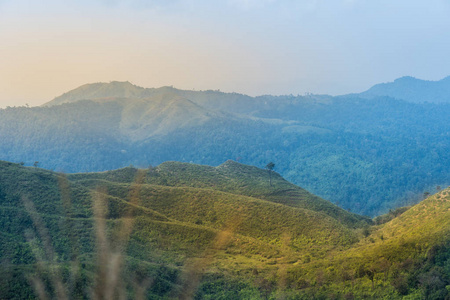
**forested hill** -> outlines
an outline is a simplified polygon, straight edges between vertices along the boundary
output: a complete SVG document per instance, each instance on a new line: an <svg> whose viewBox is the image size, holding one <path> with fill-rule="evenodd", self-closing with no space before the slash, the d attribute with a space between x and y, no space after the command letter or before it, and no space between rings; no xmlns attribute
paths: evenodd
<svg viewBox="0 0 450 300"><path fill-rule="evenodd" d="M168 161L192 162L216 167L229 159L263 168L271 161L275 163L275 170L289 180L326 199L354 212L373 216L422 199L424 192L433 193L437 187L450 184L449 168L450 164L450 121L450 103L414 103L387 97L364 99L357 95L334 97L324 95L292 96L265 96L255 97L217 91L186 91L169 87L146 89L124 82L87 84L67 93L40 107L19 107L0 110L0 159L66 172L102 171L132 165L146 167Z"/></svg>

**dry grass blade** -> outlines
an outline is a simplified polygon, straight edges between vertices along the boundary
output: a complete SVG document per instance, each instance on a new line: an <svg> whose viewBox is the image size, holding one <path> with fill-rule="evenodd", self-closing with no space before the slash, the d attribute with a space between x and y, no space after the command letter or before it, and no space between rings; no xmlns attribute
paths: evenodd
<svg viewBox="0 0 450 300"><path fill-rule="evenodd" d="M114 246L108 241L107 234L107 225L106 220L107 208L106 189L100 187L92 194L97 248L97 260L98 268L96 276L96 282L93 293L93 299L114 299L116 294L118 298L126 298L126 293L123 284L120 280L120 274L124 265L123 258L133 227L134 220L133 209L129 210L127 214L121 219L121 224ZM140 188L145 178L146 172L139 170L136 176L133 186L131 187L129 199L132 205L138 205L140 201Z"/></svg>
<svg viewBox="0 0 450 300"><path fill-rule="evenodd" d="M46 257L47 266L49 267L50 279L58 299L68 299L66 291L62 282L60 279L61 278L58 267L54 266L55 262L55 256L50 237L48 230L44 222L39 214L36 209L32 201L30 201L27 197L23 196L21 199L24 206L31 218L35 227L36 227L39 237L43 244L44 250L44 254ZM33 280L33 285L35 288L38 295L44 296L43 292L46 290L43 284L40 284L38 280ZM35 256L38 261L38 267L41 263L43 266L44 262L40 256Z"/></svg>
<svg viewBox="0 0 450 300"><path fill-rule="evenodd" d="M104 189L99 188L92 194L93 204L93 208L95 224L96 241L97 251L97 270L94 288L92 298L95 299L107 299L106 294L107 290L116 288L114 286L110 286L108 281L108 268L111 258L110 248L108 244L108 240L106 234L106 198Z"/></svg>
<svg viewBox="0 0 450 300"><path fill-rule="evenodd" d="M193 299L201 280L202 275L204 274L206 270L214 261L214 256L218 251L223 249L227 246L231 239L233 234L241 222L241 216L237 215L230 219L226 225L224 230L218 232L210 248L206 249L201 257L187 264L184 276L185 280L179 295L179 299L188 300Z"/></svg>
<svg viewBox="0 0 450 300"><path fill-rule="evenodd" d="M34 276L30 279L32 283L32 284L39 299L44 300L50 299L45 289L45 287L43 281L38 277Z"/></svg>
<svg viewBox="0 0 450 300"><path fill-rule="evenodd" d="M134 214L133 209L130 209L122 219L121 226L116 244L118 248L117 251L121 251L121 252L125 251L125 248L128 243L133 227L134 221ZM145 170L138 170L133 184L131 187L129 194L129 200L131 207L135 207L139 205L141 201L140 200L140 193L142 184L144 181L146 174Z"/></svg>
<svg viewBox="0 0 450 300"><path fill-rule="evenodd" d="M74 223L71 218L73 214L72 202L70 192L70 185L66 175L64 174L58 174L58 185L61 196L61 201L63 205L66 217L65 222L66 231L69 238L71 249L71 267L69 287L69 291L74 291L76 281L80 278L80 268L78 259L79 253L79 249L78 240L72 230Z"/></svg>

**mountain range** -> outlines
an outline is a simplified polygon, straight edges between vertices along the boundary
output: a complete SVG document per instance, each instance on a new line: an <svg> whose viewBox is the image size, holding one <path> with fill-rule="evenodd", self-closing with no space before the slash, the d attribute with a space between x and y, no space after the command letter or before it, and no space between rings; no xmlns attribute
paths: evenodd
<svg viewBox="0 0 450 300"><path fill-rule="evenodd" d="M0 163L0 299L112 299L116 298L157 299L450 299L450 188L450 155L450 105L446 99L447 78L435 83L406 77L387 84L377 85L363 93L332 97L327 95L250 96L216 91L186 91L169 87L144 89L127 82L86 84L38 107L11 107L0 110L0 159Z"/></svg>
<svg viewBox="0 0 450 300"><path fill-rule="evenodd" d="M364 93L333 97L325 95L287 96L266 96L251 97L246 95L216 91L186 91L171 87L153 88L142 88L127 82L118 82L87 84L66 93L39 107L11 107L0 110L0 159L68 173L102 171L128 166L147 167L169 161L190 162L216 166L230 159L262 168L271 161L275 163L275 170L292 182L348 210L373 217L400 206L412 204L422 200L424 193L433 193L437 187L450 185L448 170L450 163L450 126L448 119L450 104L444 101L444 95L435 101L423 98L423 102L406 96L406 85L416 94L445 95L446 79L436 82L427 82L404 77L390 84L377 85Z"/></svg>

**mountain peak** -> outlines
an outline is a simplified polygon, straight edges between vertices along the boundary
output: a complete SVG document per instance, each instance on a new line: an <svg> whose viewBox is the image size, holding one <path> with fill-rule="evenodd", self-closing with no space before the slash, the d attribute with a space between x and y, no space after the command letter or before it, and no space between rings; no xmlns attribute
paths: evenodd
<svg viewBox="0 0 450 300"><path fill-rule="evenodd" d="M368 90L357 95L363 98L371 99L379 97L389 97L417 103L429 102L436 103L450 103L450 76L438 81L431 81L418 79L410 76L405 76L397 79L392 82L377 84L372 87Z"/></svg>
<svg viewBox="0 0 450 300"><path fill-rule="evenodd" d="M79 87L53 99L53 100L42 105L47 106L59 105L59 104L76 102L82 100L96 100L108 98L119 98L142 97L142 95L146 89L135 85L127 81L123 82L117 81L110 81L112 82L106 83L99 82L97 83L86 84Z"/></svg>
<svg viewBox="0 0 450 300"><path fill-rule="evenodd" d="M419 81L423 81L421 80L411 76L404 76L399 78L398 78L394 80L394 83L408 82Z"/></svg>

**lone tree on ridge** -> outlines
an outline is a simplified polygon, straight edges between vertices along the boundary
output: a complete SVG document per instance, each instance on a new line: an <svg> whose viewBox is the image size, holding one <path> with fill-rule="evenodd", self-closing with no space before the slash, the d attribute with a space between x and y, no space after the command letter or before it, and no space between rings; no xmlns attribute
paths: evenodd
<svg viewBox="0 0 450 300"><path fill-rule="evenodd" d="M271 179L271 177L272 171L275 165L273 162L269 162L266 166L265 168L268 170L269 176L269 182L270 186L272 186Z"/></svg>

